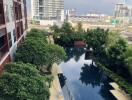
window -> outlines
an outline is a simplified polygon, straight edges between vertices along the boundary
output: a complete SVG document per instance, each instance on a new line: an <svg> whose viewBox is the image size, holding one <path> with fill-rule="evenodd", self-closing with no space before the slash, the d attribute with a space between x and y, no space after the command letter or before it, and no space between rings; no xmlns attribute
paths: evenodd
<svg viewBox="0 0 132 100"><path fill-rule="evenodd" d="M8 39L9 47L12 47L12 43L11 32L9 32L8 35Z"/></svg>
<svg viewBox="0 0 132 100"><path fill-rule="evenodd" d="M0 47L1 49L4 45L4 36L0 37Z"/></svg>
<svg viewBox="0 0 132 100"><path fill-rule="evenodd" d="M3 6L1 2L0 3L0 7L1 11L0 9L0 16L3 12L2 13Z"/></svg>
<svg viewBox="0 0 132 100"><path fill-rule="evenodd" d="M42 13L43 13L43 7L39 7L39 12Z"/></svg>
<svg viewBox="0 0 132 100"><path fill-rule="evenodd" d="M0 0L0 25L3 24L5 24L4 17L4 13L3 4L2 0Z"/></svg>

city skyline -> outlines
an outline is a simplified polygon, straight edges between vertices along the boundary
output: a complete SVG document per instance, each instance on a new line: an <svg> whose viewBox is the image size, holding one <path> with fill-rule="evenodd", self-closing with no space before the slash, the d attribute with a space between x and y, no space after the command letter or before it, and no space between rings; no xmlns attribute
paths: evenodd
<svg viewBox="0 0 132 100"><path fill-rule="evenodd" d="M76 0L78 1L74 0L70 1L72 0L64 0L64 6L65 10L68 9L76 8L75 9L77 10L78 14L82 14L90 12L102 13L110 15L114 15L115 5L117 1L118 0L93 0L95 1L91 0ZM28 11L30 14L31 0L27 0ZM130 5L132 5L132 0L126 0L126 3Z"/></svg>
<svg viewBox="0 0 132 100"><path fill-rule="evenodd" d="M65 9L69 9L74 8L78 11L78 14L82 14L90 12L101 13L107 14L110 15L114 15L115 5L117 2L117 0L76 0L78 1L74 0L70 1L72 0L65 0ZM126 0L126 3L130 5L132 5L132 0Z"/></svg>

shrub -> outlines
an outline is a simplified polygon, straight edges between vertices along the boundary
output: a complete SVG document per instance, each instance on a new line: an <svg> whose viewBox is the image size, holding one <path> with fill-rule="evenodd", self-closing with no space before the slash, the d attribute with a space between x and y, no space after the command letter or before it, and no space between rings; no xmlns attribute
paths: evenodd
<svg viewBox="0 0 132 100"><path fill-rule="evenodd" d="M49 96L49 90L47 85L46 84L45 78L38 73L39 72L35 67L30 64L16 63L11 63L4 66L5 70L3 74L0 78L0 99L3 100L48 100Z"/></svg>
<svg viewBox="0 0 132 100"><path fill-rule="evenodd" d="M22 43L21 44L18 48L18 50L17 50L15 55L16 59L16 61L19 61L17 62L21 61L25 63L29 63L34 64L38 66L41 66L45 64L47 60L47 52L46 47L47 49L46 43L45 43L40 39L41 40L37 39L32 39L34 38L30 39L32 38L28 39L27 39Z"/></svg>

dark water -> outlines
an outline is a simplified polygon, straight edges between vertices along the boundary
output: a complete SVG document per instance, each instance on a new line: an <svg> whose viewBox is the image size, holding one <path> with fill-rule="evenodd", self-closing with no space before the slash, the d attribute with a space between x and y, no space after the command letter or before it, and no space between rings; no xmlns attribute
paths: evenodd
<svg viewBox="0 0 132 100"><path fill-rule="evenodd" d="M68 59L64 62L63 61L60 65L64 73L64 74L60 76L61 85L62 87L65 98L65 100L116 100L109 91L113 87L110 87L109 83L111 80L100 70L99 69L94 63L92 66L92 60L85 60L85 49L83 48L67 48L66 51L68 55Z"/></svg>

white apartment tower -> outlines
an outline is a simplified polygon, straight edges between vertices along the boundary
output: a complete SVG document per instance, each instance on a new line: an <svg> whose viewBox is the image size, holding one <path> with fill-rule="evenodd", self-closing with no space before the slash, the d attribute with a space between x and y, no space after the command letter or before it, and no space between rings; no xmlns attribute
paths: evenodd
<svg viewBox="0 0 132 100"><path fill-rule="evenodd" d="M33 20L42 21L46 20L51 21L51 20L54 21L52 20L58 21L62 21L64 16L64 0L31 0L32 15L32 18Z"/></svg>
<svg viewBox="0 0 132 100"><path fill-rule="evenodd" d="M126 4L126 0L118 0L118 1L115 7L115 17L132 17L132 6Z"/></svg>

